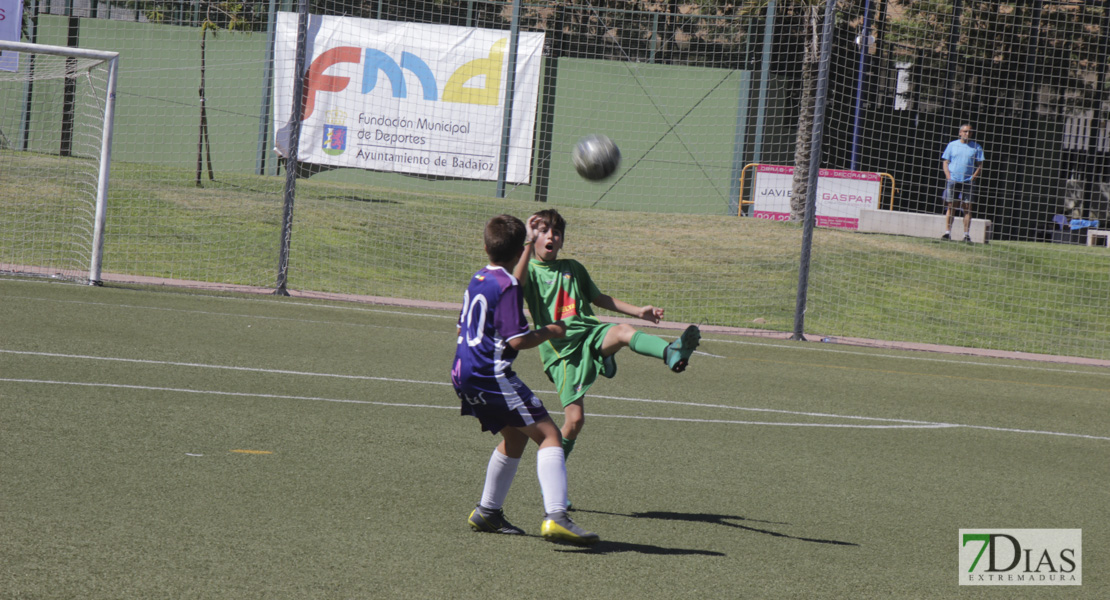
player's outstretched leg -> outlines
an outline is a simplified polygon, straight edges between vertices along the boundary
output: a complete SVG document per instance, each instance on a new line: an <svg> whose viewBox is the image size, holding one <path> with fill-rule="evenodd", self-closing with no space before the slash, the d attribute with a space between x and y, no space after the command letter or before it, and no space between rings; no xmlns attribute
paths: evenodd
<svg viewBox="0 0 1110 600"><path fill-rule="evenodd" d="M511 524L505 517L502 509L491 510L478 505L470 514L468 522L473 531L480 532L499 533L513 535L523 535L526 533L521 529Z"/></svg>
<svg viewBox="0 0 1110 600"><path fill-rule="evenodd" d="M573 522L565 512L558 512L545 515L541 528L542 537L552 542L567 542L573 544L585 546L593 545L599 541L599 536L595 533L584 530Z"/></svg>
<svg viewBox="0 0 1110 600"><path fill-rule="evenodd" d="M700 342L700 329L695 325L689 325L678 339L668 345L664 355L664 359L668 367L676 373L684 371L688 364L690 356L698 346Z"/></svg>

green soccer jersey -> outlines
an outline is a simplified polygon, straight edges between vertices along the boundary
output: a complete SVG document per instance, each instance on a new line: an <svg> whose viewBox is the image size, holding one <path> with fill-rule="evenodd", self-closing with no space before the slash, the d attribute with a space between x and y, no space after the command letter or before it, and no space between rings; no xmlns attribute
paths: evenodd
<svg viewBox="0 0 1110 600"><path fill-rule="evenodd" d="M583 265L571 258L545 262L530 260L528 268L528 281L523 292L535 327L539 328L560 320L564 322L568 328L566 337L542 344L539 348L545 367L549 367L563 357L580 350L583 343L602 323L593 313L591 301L601 294Z"/></svg>

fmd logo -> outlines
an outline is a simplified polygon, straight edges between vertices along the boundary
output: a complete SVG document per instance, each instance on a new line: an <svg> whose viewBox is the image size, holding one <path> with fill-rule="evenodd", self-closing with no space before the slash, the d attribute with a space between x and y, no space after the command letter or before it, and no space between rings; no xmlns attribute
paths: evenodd
<svg viewBox="0 0 1110 600"><path fill-rule="evenodd" d="M1000 529L982 530L960 529L959 534L959 585L1082 585L1082 529Z"/></svg>
<svg viewBox="0 0 1110 600"><path fill-rule="evenodd" d="M501 74L508 38L502 38L492 44L487 57L468 61L453 72L444 85L441 96L439 85L427 63L414 53L401 51L399 62L381 50L348 46L339 46L323 52L313 60L306 75L304 120L308 119L313 112L317 93L346 91L351 77L324 74L326 70L340 63L362 64L361 94L369 94L376 89L381 73L389 84L393 98L406 99L409 95L403 71L410 71L421 85L423 100L494 106L500 102ZM484 83L479 87L466 85L470 80L484 76Z"/></svg>

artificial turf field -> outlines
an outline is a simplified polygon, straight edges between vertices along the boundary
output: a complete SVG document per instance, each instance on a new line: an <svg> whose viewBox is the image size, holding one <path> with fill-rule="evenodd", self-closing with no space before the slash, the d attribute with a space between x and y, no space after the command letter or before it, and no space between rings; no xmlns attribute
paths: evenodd
<svg viewBox="0 0 1110 600"><path fill-rule="evenodd" d="M221 297L174 290L152 291L0 279L0 598L919 598L1110 597L1110 369L706 334L686 373L673 375L660 362L622 350L616 379L599 381L586 402L588 422L568 465L574 520L603 539L588 549L546 543L538 535L542 507L530 447L505 507L507 517L533 535L515 537L472 533L465 522L480 493L486 463L496 440L459 412L447 375L456 340L453 312L269 297ZM958 586L959 529L1082 529L1082 580L1078 588ZM534 351L524 351L516 369L552 410L559 406Z"/></svg>

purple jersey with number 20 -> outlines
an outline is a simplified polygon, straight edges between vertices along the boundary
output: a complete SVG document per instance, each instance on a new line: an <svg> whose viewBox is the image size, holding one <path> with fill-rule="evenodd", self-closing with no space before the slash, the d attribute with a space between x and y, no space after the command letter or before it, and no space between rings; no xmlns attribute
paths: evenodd
<svg viewBox="0 0 1110 600"><path fill-rule="evenodd" d="M451 375L452 383L462 403L462 414L476 416L484 429L496 433L506 425L520 427L532 424L548 414L542 404L512 370L512 363L518 353L507 344L509 340L527 334L529 327L522 310L523 301L520 288L515 278L501 267L487 266L473 275L465 293L458 323L459 333Z"/></svg>

